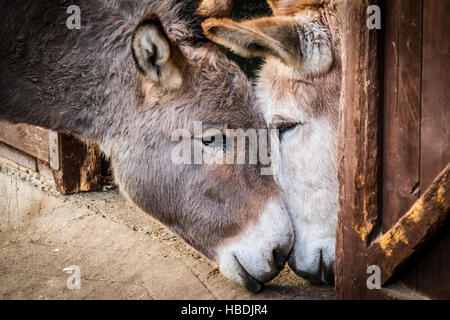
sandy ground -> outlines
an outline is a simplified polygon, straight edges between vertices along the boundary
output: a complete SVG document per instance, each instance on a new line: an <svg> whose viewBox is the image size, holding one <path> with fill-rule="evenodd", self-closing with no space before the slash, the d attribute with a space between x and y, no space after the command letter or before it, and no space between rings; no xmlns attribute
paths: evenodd
<svg viewBox="0 0 450 320"><path fill-rule="evenodd" d="M0 164L0 299L334 299L334 289L329 287L313 286L286 269L260 293L254 295L223 277L215 265L191 248L152 218L136 209L115 191L74 195L66 197L59 195L51 188L42 183L41 178L33 177ZM70 275L62 270L73 265L80 268L81 289L69 290L66 283Z"/></svg>

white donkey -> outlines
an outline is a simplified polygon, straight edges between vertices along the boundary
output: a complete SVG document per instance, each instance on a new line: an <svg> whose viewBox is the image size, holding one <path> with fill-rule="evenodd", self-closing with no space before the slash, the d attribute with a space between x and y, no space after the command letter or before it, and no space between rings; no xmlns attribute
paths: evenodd
<svg viewBox="0 0 450 320"><path fill-rule="evenodd" d="M338 109L341 86L341 70L339 24L335 0L268 0L275 16L251 20L238 23L228 19L208 19L202 25L207 37L241 55L247 57L261 56L266 58L257 83L257 90L261 107L266 120L270 127L279 129L279 136L272 140L272 149L280 151L278 182L283 190L286 204L295 226L295 244L289 262L290 268L299 275L315 283L321 282L330 284L334 282L335 234L337 219L338 186L337 175L337 145Z"/></svg>

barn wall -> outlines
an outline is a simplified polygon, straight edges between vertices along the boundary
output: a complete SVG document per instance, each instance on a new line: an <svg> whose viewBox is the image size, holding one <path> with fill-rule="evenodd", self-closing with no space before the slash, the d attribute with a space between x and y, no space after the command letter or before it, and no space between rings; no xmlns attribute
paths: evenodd
<svg viewBox="0 0 450 320"><path fill-rule="evenodd" d="M449 29L450 0L421 0L417 1L399 0L384 1L370 0L342 0L341 12L343 55L343 88L340 110L339 167L340 193L336 256L336 284L338 299L395 298L419 298L450 299L450 205L450 111L449 100L450 68ZM369 30L365 23L367 7L374 4L381 6L384 23L381 31ZM368 266L380 265L382 289L369 289L366 281L369 277Z"/></svg>
<svg viewBox="0 0 450 320"><path fill-rule="evenodd" d="M450 93L448 89L450 82L450 45L448 16L450 12L450 1L446 0L386 1L384 101L383 185L382 190L383 232L389 230L423 193L450 161ZM421 250L402 275L398 279L408 287L433 298L450 297L450 276L448 272L450 265L450 229L448 225Z"/></svg>

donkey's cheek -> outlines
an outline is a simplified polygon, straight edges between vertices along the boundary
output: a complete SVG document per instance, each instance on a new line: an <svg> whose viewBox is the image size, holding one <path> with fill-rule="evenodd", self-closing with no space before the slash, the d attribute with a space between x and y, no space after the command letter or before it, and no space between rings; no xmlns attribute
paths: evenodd
<svg viewBox="0 0 450 320"><path fill-rule="evenodd" d="M321 282L331 284L333 280L335 236L337 220L338 185L337 178L336 157L335 134L324 120L313 119L304 131L287 138L281 146L281 169L279 173L279 182L284 194L285 203L294 225L295 237L294 249L289 260L289 265L295 273L313 282Z"/></svg>
<svg viewBox="0 0 450 320"><path fill-rule="evenodd" d="M293 245L294 235L291 221L281 199L271 199L267 203L256 221L248 226L240 233L236 236L227 240L216 249L217 258L221 272L230 279L244 286L253 291L258 287L255 283L262 283L267 282L274 278L282 268L286 259L289 255Z"/></svg>

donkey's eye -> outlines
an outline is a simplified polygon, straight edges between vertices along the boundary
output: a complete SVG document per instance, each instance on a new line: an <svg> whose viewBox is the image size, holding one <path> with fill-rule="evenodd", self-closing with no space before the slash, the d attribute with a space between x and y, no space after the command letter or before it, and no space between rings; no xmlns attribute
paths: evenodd
<svg viewBox="0 0 450 320"><path fill-rule="evenodd" d="M202 142L205 146L210 147L216 147L214 148L220 147L224 150L226 150L226 135L218 135L214 136L202 137Z"/></svg>
<svg viewBox="0 0 450 320"><path fill-rule="evenodd" d="M293 130L298 127L302 123L287 123L283 124L277 128L279 132L279 139L282 140L285 134Z"/></svg>

